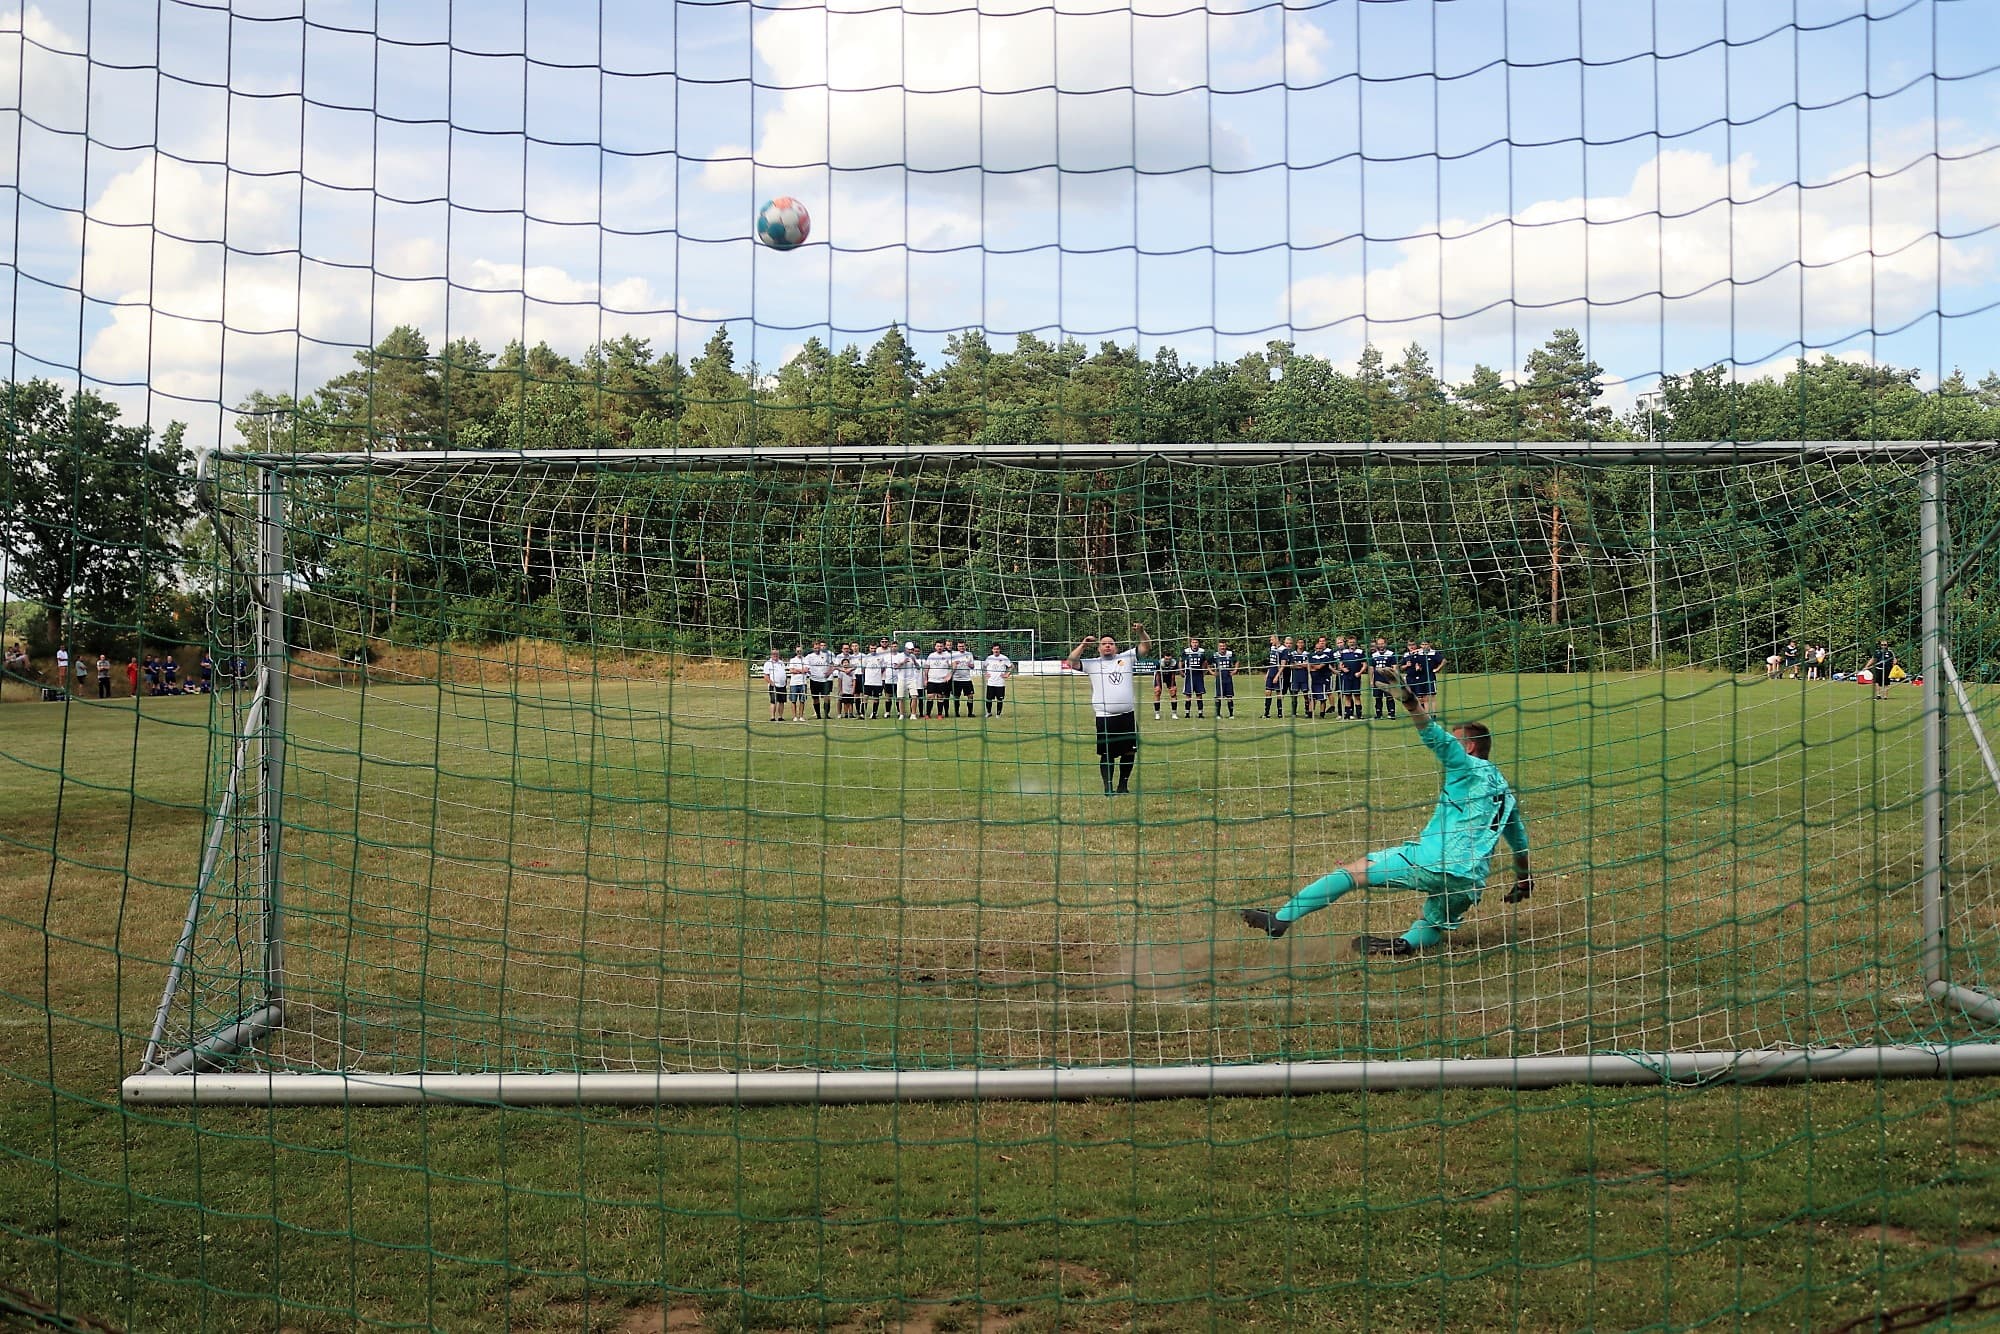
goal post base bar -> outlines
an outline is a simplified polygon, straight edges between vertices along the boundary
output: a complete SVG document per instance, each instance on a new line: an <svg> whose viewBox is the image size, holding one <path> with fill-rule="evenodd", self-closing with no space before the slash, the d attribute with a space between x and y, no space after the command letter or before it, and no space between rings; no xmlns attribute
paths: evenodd
<svg viewBox="0 0 2000 1334"><path fill-rule="evenodd" d="M308 1073L136 1075L124 1079L120 1094L127 1105L406 1105L430 1102L513 1106L843 1104L993 1099L1034 1101L1300 1095L1338 1092L1456 1088L1543 1088L1570 1085L1774 1083L1829 1079L1927 1078L2000 1075L2000 1043L1819 1049L1610 1054L1509 1059L1276 1063L1258 1065L875 1072L404 1074Z"/></svg>
<svg viewBox="0 0 2000 1334"><path fill-rule="evenodd" d="M1970 1017L1989 1022L2000 1023L2000 1000L1982 990L1942 981L1930 983L1926 990L1934 1001L1956 1005Z"/></svg>

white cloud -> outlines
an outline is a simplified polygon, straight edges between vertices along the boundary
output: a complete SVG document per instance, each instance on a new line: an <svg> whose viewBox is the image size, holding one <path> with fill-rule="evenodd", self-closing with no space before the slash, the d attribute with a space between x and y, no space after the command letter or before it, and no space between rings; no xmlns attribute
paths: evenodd
<svg viewBox="0 0 2000 1334"><path fill-rule="evenodd" d="M35 119L54 130L81 133L85 127L87 106L85 41L50 18L39 6L0 3L0 95L11 103L18 88L21 106L30 108Z"/></svg>
<svg viewBox="0 0 2000 1334"><path fill-rule="evenodd" d="M1862 165L1834 174L1811 189L1777 180L1747 154L1728 164L1695 150L1670 150L1641 166L1618 195L1539 200L1514 213L1438 219L1436 235L1371 247L1365 276L1355 247L1344 247L1283 294L1279 303L1300 326L1356 319L1390 324L1429 317L1464 318L1495 307L1530 310L1568 307L1572 324L1587 297L1596 323L1717 323L1743 333L1832 342L1865 328L1891 329L1938 308L1941 294L1993 279L1996 259L1990 242L1942 243L1936 238L1940 216L1977 216L1994 223L2000 191L2000 153L1950 165L1922 155L1906 170L1870 178Z"/></svg>

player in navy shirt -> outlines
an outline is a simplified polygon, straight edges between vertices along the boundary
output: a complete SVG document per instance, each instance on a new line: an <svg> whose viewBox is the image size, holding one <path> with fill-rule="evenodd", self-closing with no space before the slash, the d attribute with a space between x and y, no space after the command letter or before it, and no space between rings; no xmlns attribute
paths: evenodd
<svg viewBox="0 0 2000 1334"><path fill-rule="evenodd" d="M1325 637L1319 637L1312 648L1305 655L1309 676L1309 688L1307 716L1326 717L1336 653Z"/></svg>
<svg viewBox="0 0 2000 1334"><path fill-rule="evenodd" d="M1205 715L1206 681L1211 654L1202 645L1199 638L1190 638L1181 655L1184 695L1190 707L1189 719L1200 713Z"/></svg>
<svg viewBox="0 0 2000 1334"><path fill-rule="evenodd" d="M1264 685L1264 717L1271 717L1275 700L1280 717L1283 713L1283 695L1288 654L1278 635L1274 634L1269 637L1267 664Z"/></svg>
<svg viewBox="0 0 2000 1334"><path fill-rule="evenodd" d="M1396 702L1393 689L1387 685L1380 673L1397 668L1399 664L1399 656L1385 638L1378 637L1374 642L1368 658L1374 680L1373 696L1374 718L1396 718Z"/></svg>
<svg viewBox="0 0 2000 1334"><path fill-rule="evenodd" d="M1237 665L1237 655L1230 649L1227 641L1219 641L1214 656L1214 667L1216 679L1217 717L1221 718L1226 700L1229 716L1233 717L1235 710L1235 694L1234 677Z"/></svg>
<svg viewBox="0 0 2000 1334"><path fill-rule="evenodd" d="M1298 701L1302 695L1306 700L1306 716L1312 716L1312 697L1308 693L1312 688L1312 654L1306 653L1306 636L1302 635L1294 640L1286 637L1286 642L1292 651L1284 677L1286 689L1292 691L1292 716L1298 716Z"/></svg>
<svg viewBox="0 0 2000 1334"><path fill-rule="evenodd" d="M1419 696L1433 697L1437 694L1439 680L1445 660L1442 652L1426 640L1419 643L1418 655L1422 663L1423 684L1415 691Z"/></svg>
<svg viewBox="0 0 2000 1334"><path fill-rule="evenodd" d="M1361 719L1362 672L1367 661L1367 654L1362 650L1358 637L1342 638L1336 650L1338 703L1341 717L1357 720Z"/></svg>
<svg viewBox="0 0 2000 1334"><path fill-rule="evenodd" d="M1165 647L1155 667L1153 691L1153 704L1156 720L1160 718L1161 697L1163 689L1168 698L1173 719L1179 719L1179 689L1181 677L1180 662L1175 653L1170 647Z"/></svg>

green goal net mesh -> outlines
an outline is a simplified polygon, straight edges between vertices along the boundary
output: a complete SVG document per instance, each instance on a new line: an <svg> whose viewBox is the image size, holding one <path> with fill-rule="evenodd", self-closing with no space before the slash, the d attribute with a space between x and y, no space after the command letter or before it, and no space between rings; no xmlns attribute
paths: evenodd
<svg viewBox="0 0 2000 1334"><path fill-rule="evenodd" d="M307 452L266 466L225 465L216 485L226 551L250 549L259 490L283 483L287 638L293 649L280 799L284 1022L242 1058L260 1068L373 1072L1003 1068L1317 1059L1503 1057L1949 1042L1972 1031L1923 992L1922 870L1923 712L1914 672L1919 616L1917 459L1562 467L1522 456L1431 467L1315 459L1260 466L1158 460L1074 469L933 460L745 473L656 457L603 464L478 457L318 467ZM1333 673L1295 666L1267 687L1270 635L1308 643L1325 633L1442 653L1440 713L1488 723L1527 813L1541 888L1525 905L1481 904L1440 959L1385 969L1352 959L1351 936L1402 933L1422 895L1358 894L1274 944L1234 920L1362 853L1413 838L1436 797L1436 762L1370 685L1344 718ZM922 712L868 687L865 659L899 616L905 623L1033 625L1053 645L1143 622L1157 662L1197 641L1235 654L1230 683L1157 668L1145 685L1133 801L1102 795L1085 680L1050 659L1014 661L997 714L983 683ZM169 1048L224 1030L267 999L264 806L235 806L166 1017ZM1996 946L1982 753L1969 743L1951 753L1954 942L1967 984L1988 985ZM242 571L226 560L211 571L224 662L259 662ZM214 790L231 790L258 678L246 669L215 702ZM1974 531L1993 525L1987 455L1963 454L1947 505ZM1953 587L1962 645L1982 646L1988 575ZM1880 691L1852 680L1885 636L1898 663ZM771 653L790 664L779 703L756 668ZM2000 669L1977 648L1963 668L1977 682Z"/></svg>
<svg viewBox="0 0 2000 1334"><path fill-rule="evenodd" d="M1303 0L1295 2L753 0L0 0L0 948L0 1325L76 1329L910 1330L1984 1328L2000 1309L2000 1003L2000 493L2000 42L1985 0ZM1273 940L1240 917L1424 826L1440 776L1397 697L1339 692L1342 649L1429 671L1444 722L1484 722L1527 824L1536 886L1510 902L1506 849L1446 940L1401 957L1354 948L1410 930L1422 893L1362 887ZM1089 684L1062 656L1143 633L1129 793L1101 766Z"/></svg>

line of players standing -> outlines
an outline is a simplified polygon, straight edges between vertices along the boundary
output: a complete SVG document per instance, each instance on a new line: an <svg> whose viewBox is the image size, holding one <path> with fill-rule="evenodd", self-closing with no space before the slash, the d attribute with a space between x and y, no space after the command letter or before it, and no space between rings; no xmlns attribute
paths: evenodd
<svg viewBox="0 0 2000 1334"><path fill-rule="evenodd" d="M829 651L825 639L786 658L774 647L760 670L767 684L772 722L786 721L785 710L789 704L791 721L803 723L808 703L814 719L881 717L905 719L959 716L972 717L977 681L984 680L984 717L996 717L1004 712L1007 685L1016 666L997 643L990 645L985 659L976 658L967 640L936 640L928 653L920 652L914 641L906 641L899 650L887 636L871 647L854 640Z"/></svg>
<svg viewBox="0 0 2000 1334"><path fill-rule="evenodd" d="M1270 636L1267 654L1264 701L1264 716L1284 716L1288 699L1291 716L1300 716L1303 701L1305 717L1363 719L1363 677L1371 680L1374 718L1397 717L1396 693L1375 674L1394 667L1417 697L1434 696L1445 662L1444 654L1428 640L1410 642L1399 652L1380 636L1365 650L1357 636L1318 637L1310 649L1301 638Z"/></svg>
<svg viewBox="0 0 2000 1334"><path fill-rule="evenodd" d="M984 717L1002 715L1015 664L996 642L983 659L975 657L967 641L935 641L928 654L907 640L899 650L886 636L870 647L855 640L830 651L824 639L787 657L774 648L760 670L768 688L772 721L804 721L808 704L814 718L923 718L973 715L976 682L983 680ZM1297 716L1315 717L1362 718L1363 677L1393 666L1417 696L1433 696L1446 659L1429 641L1411 641L1400 653L1379 636L1367 650L1356 636L1319 637L1309 649L1302 638L1272 636L1268 640L1263 717ZM1209 676L1215 678L1216 718L1235 716L1237 654L1223 640L1211 651L1195 636L1180 650L1164 649L1154 671L1153 714L1159 720L1163 701L1177 720L1183 693L1189 719L1205 716ZM1398 716L1394 692L1375 679L1372 691L1375 718Z"/></svg>

